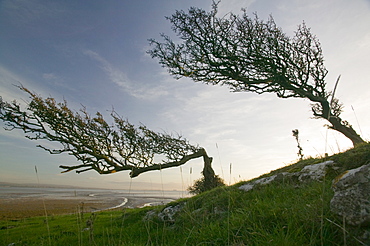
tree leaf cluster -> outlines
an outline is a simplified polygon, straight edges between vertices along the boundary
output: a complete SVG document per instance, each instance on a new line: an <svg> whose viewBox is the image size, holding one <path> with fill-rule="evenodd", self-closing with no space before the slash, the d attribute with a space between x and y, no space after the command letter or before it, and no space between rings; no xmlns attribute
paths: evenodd
<svg viewBox="0 0 370 246"><path fill-rule="evenodd" d="M127 120L121 117L113 110L110 114L114 122L110 125L98 111L93 117L87 112L84 106L78 113L69 109L66 101L58 103L55 99L51 97L44 99L21 85L20 88L30 96L31 101L27 104L27 108L23 110L20 103L14 101L10 103L0 100L0 119L6 122L7 130L22 129L28 139L35 140L42 139L60 143L61 147L55 150L44 146L38 146L52 154L58 154L66 152L82 162L82 165L68 166L59 166L66 171L77 170L78 173L90 170L94 170L101 174L107 174L130 169L132 178L143 172L160 169L183 164L190 159L203 156L206 152L198 146L192 145L182 136L155 132L142 125L136 127Z"/></svg>
<svg viewBox="0 0 370 246"><path fill-rule="evenodd" d="M152 38L150 42L153 48L147 52L154 58L158 58L160 63L176 78L189 77L194 80L214 85L219 84L228 86L233 92L248 91L257 93L274 92L280 98L297 97L309 97L314 101L319 101L319 98L327 98L328 94L325 90L325 78L328 72L323 63L324 61L321 46L319 41L304 23L299 26L293 37L289 37L277 26L272 16L266 21L261 20L256 13L251 18L243 8L241 16L231 13L218 18L217 4L213 4L213 9L209 12L193 7L187 12L181 10L166 18L171 22L173 30L181 41L176 43L168 36L162 33L163 43Z"/></svg>
<svg viewBox="0 0 370 246"><path fill-rule="evenodd" d="M289 36L279 28L271 15L266 21L260 19L256 13L251 16L247 14L247 10L243 9L240 15L229 13L221 17L218 12L218 3L213 2L212 10L208 12L200 8L192 7L186 12L180 9L167 19L172 25L172 29L178 37L175 41L165 34L161 34L162 40L160 41L153 39L149 40L153 48L147 52L154 58L157 58L162 66L167 68L168 72L176 78L188 77L197 82L201 82L212 85L225 85L233 92L275 93L279 98L303 98L311 100L314 117L324 119L330 122L329 128L339 131L347 137L356 145L364 142L348 122L339 117L343 107L341 103L334 97L335 92L326 91L326 78L328 71L324 65L324 59L320 42L303 21L298 27L293 36Z"/></svg>

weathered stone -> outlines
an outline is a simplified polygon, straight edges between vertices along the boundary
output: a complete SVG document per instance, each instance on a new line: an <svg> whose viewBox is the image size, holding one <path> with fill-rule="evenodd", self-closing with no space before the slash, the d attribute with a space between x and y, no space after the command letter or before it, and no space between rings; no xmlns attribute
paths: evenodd
<svg viewBox="0 0 370 246"><path fill-rule="evenodd" d="M181 203L174 206L170 206L166 207L160 212L153 210L148 211L144 217L143 218L144 221L156 219L159 219L165 222L174 222L176 213L178 213L185 205L185 203Z"/></svg>
<svg viewBox="0 0 370 246"><path fill-rule="evenodd" d="M326 173L329 167L330 167L335 164L334 163L333 161L326 161L321 163L305 166L298 174L298 180L302 182L309 180L314 180L321 181L326 174Z"/></svg>
<svg viewBox="0 0 370 246"><path fill-rule="evenodd" d="M165 222L174 222L176 213L180 211L183 207L185 205L183 202L182 204L178 204L175 206L170 206L166 207L160 212L158 212L154 210L148 211L146 215L143 219L146 220L151 220L155 218L157 218Z"/></svg>
<svg viewBox="0 0 370 246"><path fill-rule="evenodd" d="M246 191L252 190L256 185L265 185L270 183L274 181L280 181L286 178L291 178L298 179L299 182L303 182L310 181L314 180L321 181L326 174L329 168L335 168L334 165L335 163L332 161L326 161L321 163L306 166L299 172L292 173L286 172L280 173L269 177L257 179L257 180L249 182L239 187L239 189Z"/></svg>
<svg viewBox="0 0 370 246"><path fill-rule="evenodd" d="M341 216L343 216L348 224L356 226L364 226L370 224L370 164L368 164L355 169L349 170L344 173L340 175L333 181L333 185L332 187L335 193L330 203L331 211Z"/></svg>
<svg viewBox="0 0 370 246"><path fill-rule="evenodd" d="M285 172L283 173L279 173L279 174L264 178L258 179L254 181L250 182L239 187L239 189L246 191L248 191L254 188L255 185L265 185L271 183L272 181L284 179L282 178L285 176L290 174Z"/></svg>
<svg viewBox="0 0 370 246"><path fill-rule="evenodd" d="M174 217L177 212L181 210L183 206L180 204L179 204L175 206L170 206L163 209L162 212L159 213L158 216L162 221L174 222L175 221Z"/></svg>

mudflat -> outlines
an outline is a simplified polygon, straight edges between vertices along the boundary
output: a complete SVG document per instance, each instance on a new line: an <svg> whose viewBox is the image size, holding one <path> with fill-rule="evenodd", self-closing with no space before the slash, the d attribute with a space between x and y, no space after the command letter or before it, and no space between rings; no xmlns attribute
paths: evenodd
<svg viewBox="0 0 370 246"><path fill-rule="evenodd" d="M63 214L67 214L81 212L81 211L88 212L105 209L116 206L121 202L119 201L111 201L107 202L101 201L95 201L71 199L43 199L22 198L18 199L0 199L0 220L9 219L16 219L39 216L45 216L45 211L48 216Z"/></svg>
<svg viewBox="0 0 370 246"><path fill-rule="evenodd" d="M122 198L100 200L92 199L72 199L74 198L67 199L35 198L0 199L0 220L6 220L27 218L31 217L48 215L49 216L65 214L71 214L85 212L92 212L111 209L115 209L116 210L126 208L132 208L141 207L150 204L158 204L165 203L174 200L170 198L142 197L129 197L126 201Z"/></svg>

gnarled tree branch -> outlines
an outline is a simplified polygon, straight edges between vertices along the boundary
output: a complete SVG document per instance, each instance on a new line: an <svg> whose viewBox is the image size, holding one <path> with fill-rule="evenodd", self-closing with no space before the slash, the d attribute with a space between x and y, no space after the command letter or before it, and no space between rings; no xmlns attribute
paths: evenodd
<svg viewBox="0 0 370 246"><path fill-rule="evenodd" d="M113 124L108 124L99 112L94 116L90 116L84 107L78 112L74 112L68 108L66 101L57 103L53 97L44 99L20 85L20 89L27 93L31 99L25 110L15 101L9 103L0 99L0 117L6 124L7 130L20 129L25 133L27 138L34 140L43 139L62 144L60 149L52 149L39 145L38 146L52 154L69 153L83 164L69 166L63 165L59 166L67 172L74 170L78 173L93 170L101 174L108 174L128 170L131 177L135 177L142 173L154 170L159 170L179 166L195 158L204 157L205 162L205 168L210 166L209 157L204 149L198 146L191 145L187 140L180 136L176 136L164 133L159 133L152 131L143 125L136 127L113 111L111 115L113 120Z"/></svg>
<svg viewBox="0 0 370 246"><path fill-rule="evenodd" d="M171 22L173 30L180 39L180 43L173 41L169 36L162 34L162 42L150 38L150 44L154 47L147 52L154 58L158 58L161 65L166 68L176 78L188 77L197 82L201 82L213 85L225 85L235 92L274 93L281 98L306 98L316 104L313 110L314 116L328 120L332 124L331 128L340 132L352 140L353 145L364 142L358 134L344 121L331 120L332 114L339 118L339 112L332 108L324 108L331 93L326 91L326 85L325 78L328 72L324 65L324 60L320 42L311 32L304 22L299 26L293 37L289 37L276 24L272 16L266 22L258 18L257 13L250 17L244 8L241 15L230 13L222 17L218 17L218 3L214 3L210 12L194 7L187 12L183 11L177 11L167 19ZM318 106L329 112L319 113ZM349 130L352 134L346 134Z"/></svg>

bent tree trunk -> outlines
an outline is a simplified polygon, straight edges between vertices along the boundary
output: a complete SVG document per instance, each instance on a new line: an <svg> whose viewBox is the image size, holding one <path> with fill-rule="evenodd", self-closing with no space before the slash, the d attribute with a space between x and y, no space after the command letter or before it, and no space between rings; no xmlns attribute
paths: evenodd
<svg viewBox="0 0 370 246"><path fill-rule="evenodd" d="M347 121L342 120L339 116L332 113L330 105L328 101L327 100L323 100L319 102L321 106L321 113L319 113L315 110L313 108L314 115L317 117L323 118L330 122L332 124L328 126L328 127L341 133L351 140L354 146L365 142L360 136Z"/></svg>
<svg viewBox="0 0 370 246"><path fill-rule="evenodd" d="M184 156L181 160L173 162L162 164L163 165L158 164L150 166L148 166L144 168L133 168L130 173L130 177L135 177L144 172L145 172L153 170L159 170L171 167L174 167L182 165L191 160L196 158L203 157L204 165L204 167L202 173L203 173L205 182L204 185L205 190L209 190L216 187L217 185L217 179L214 171L211 164L212 164L213 157L209 157L205 149L201 148L196 152L190 155Z"/></svg>
<svg viewBox="0 0 370 246"><path fill-rule="evenodd" d="M207 159L212 159L210 156L209 158L205 150L205 149L202 148L192 154L184 156L183 158L178 161L175 161L162 164L154 164L150 166L142 167L139 168L131 167L130 178L136 177L140 174L148 171L157 170L161 170L167 168L173 167L180 166L193 159L200 158L198 157L203 157L205 163Z"/></svg>
<svg viewBox="0 0 370 246"><path fill-rule="evenodd" d="M329 126L329 128L337 131L342 133L343 134L352 141L353 145L355 146L357 145L365 142L356 132L352 127L352 126L347 123L346 121L342 121L342 119L338 117L332 116L328 119L327 120L333 125Z"/></svg>
<svg viewBox="0 0 370 246"><path fill-rule="evenodd" d="M212 163L213 158L212 157L208 157L208 156L205 152L205 155L203 155L204 165L203 171L202 171L204 178L204 186L205 190L209 190L215 188L217 185L216 181L217 182L215 173L211 165Z"/></svg>

